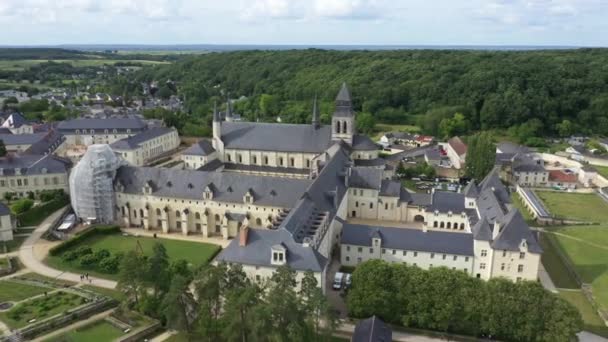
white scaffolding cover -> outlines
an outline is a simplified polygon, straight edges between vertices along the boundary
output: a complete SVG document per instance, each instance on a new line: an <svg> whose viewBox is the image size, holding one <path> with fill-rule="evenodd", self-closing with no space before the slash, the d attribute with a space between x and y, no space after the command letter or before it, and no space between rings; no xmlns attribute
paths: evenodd
<svg viewBox="0 0 608 342"><path fill-rule="evenodd" d="M115 201L113 187L113 180L116 174L116 170L122 165L122 160L115 155L109 145L103 144L97 144L89 146L84 156L72 170L69 180L71 201L75 213L77 217L83 220L106 223L113 223L115 216Z"/></svg>

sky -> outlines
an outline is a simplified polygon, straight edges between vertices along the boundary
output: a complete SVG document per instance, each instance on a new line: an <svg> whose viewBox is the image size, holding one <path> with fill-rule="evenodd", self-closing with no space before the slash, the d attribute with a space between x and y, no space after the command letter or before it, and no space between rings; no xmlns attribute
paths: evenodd
<svg viewBox="0 0 608 342"><path fill-rule="evenodd" d="M608 0L0 0L0 45L110 44L271 44L324 45L513 45L608 46Z"/></svg>

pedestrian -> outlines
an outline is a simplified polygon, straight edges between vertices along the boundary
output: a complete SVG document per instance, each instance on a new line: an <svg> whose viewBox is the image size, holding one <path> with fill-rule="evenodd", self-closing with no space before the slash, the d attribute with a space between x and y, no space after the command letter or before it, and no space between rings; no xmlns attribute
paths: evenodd
<svg viewBox="0 0 608 342"><path fill-rule="evenodd" d="M92 279L89 279L89 283L92 283Z"/></svg>
<svg viewBox="0 0 608 342"><path fill-rule="evenodd" d="M87 280L88 278L89 280L89 275L87 272L85 276Z"/></svg>

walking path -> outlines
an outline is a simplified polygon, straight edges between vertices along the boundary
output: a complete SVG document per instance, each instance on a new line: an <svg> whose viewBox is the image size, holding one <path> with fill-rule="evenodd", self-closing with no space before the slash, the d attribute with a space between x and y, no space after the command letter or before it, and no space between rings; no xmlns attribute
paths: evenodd
<svg viewBox="0 0 608 342"><path fill-rule="evenodd" d="M0 322L0 337L10 334L10 329L6 324L1 321Z"/></svg>
<svg viewBox="0 0 608 342"><path fill-rule="evenodd" d="M46 335L41 336L31 341L33 342L38 342L43 341L50 338L58 336L73 330L89 324L102 319L110 315L114 309L109 310L105 311L92 316L84 320L80 320L75 323L54 331Z"/></svg>
<svg viewBox="0 0 608 342"><path fill-rule="evenodd" d="M23 243L19 250L19 257L24 266L33 272L41 274L46 276L63 280L72 281L77 283L81 281L80 275L73 273L57 270L46 265L42 262L48 254L50 248L58 243L41 240L41 236L47 231L50 226L62 213L63 208L46 218L31 235ZM112 289L116 288L117 282L109 280L89 277L92 278L92 285L105 288Z"/></svg>
<svg viewBox="0 0 608 342"><path fill-rule="evenodd" d="M550 277L543 264L541 263L538 265L540 266L538 272L539 279L544 288L551 292L555 293L559 293L556 287Z"/></svg>
<svg viewBox="0 0 608 342"><path fill-rule="evenodd" d="M177 334L178 332L173 330L169 330L149 340L149 342L162 342L168 339L172 336Z"/></svg>
<svg viewBox="0 0 608 342"><path fill-rule="evenodd" d="M122 228L122 231L130 234L139 236L152 237L156 234L157 238L162 239L168 239L186 241L199 242L212 244L219 245L223 248L227 247L231 240L227 240L220 237L208 237L206 238L201 235L184 235L178 232L164 233L157 230L145 230L141 228Z"/></svg>

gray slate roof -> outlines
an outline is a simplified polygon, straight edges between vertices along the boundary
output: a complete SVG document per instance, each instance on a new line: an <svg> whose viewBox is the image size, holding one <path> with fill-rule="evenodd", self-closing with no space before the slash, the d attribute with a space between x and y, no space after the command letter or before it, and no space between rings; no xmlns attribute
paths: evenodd
<svg viewBox="0 0 608 342"><path fill-rule="evenodd" d="M464 189L463 192L464 196L466 197L473 198L477 198L479 194L479 190L478 188L475 180L471 180Z"/></svg>
<svg viewBox="0 0 608 342"><path fill-rule="evenodd" d="M261 150L266 151L293 152L320 153L324 152L331 144L331 126L323 125L316 129L312 124L288 124L266 123L234 122L221 122L222 139L227 149Z"/></svg>
<svg viewBox="0 0 608 342"><path fill-rule="evenodd" d="M349 180L349 186L351 187L367 189L380 190L383 175L383 171L381 169L364 167L352 167L351 170L351 174Z"/></svg>
<svg viewBox="0 0 608 342"><path fill-rule="evenodd" d="M206 156L207 156L211 154L216 151L215 150L212 145L211 142L205 139L202 139L196 143L191 146L183 152L183 155Z"/></svg>
<svg viewBox="0 0 608 342"><path fill-rule="evenodd" d="M150 181L153 185L152 195L157 196L198 200L202 200L204 190L209 186L213 192L213 200L221 202L243 203L243 197L251 188L254 198L253 204L291 208L310 184L311 180L259 176L235 173L212 172L189 170L178 170L162 168L121 166L118 170L115 181L123 185L125 193L142 194L145 184Z"/></svg>
<svg viewBox="0 0 608 342"><path fill-rule="evenodd" d="M426 193L410 193L411 200L411 204L421 206L427 206L431 204L432 200L432 194Z"/></svg>
<svg viewBox="0 0 608 342"><path fill-rule="evenodd" d="M379 167L384 166L388 163L387 162L384 158L376 158L372 159L356 159L354 160L354 164L355 166L368 167Z"/></svg>
<svg viewBox="0 0 608 342"><path fill-rule="evenodd" d="M376 316L372 316L372 317L359 321L355 327L351 341L354 342L392 342L392 332L391 328Z"/></svg>
<svg viewBox="0 0 608 342"><path fill-rule="evenodd" d="M401 182L392 180L386 180L386 179L381 181L380 194L380 196L395 197L400 197L402 192Z"/></svg>
<svg viewBox="0 0 608 342"><path fill-rule="evenodd" d="M60 122L58 125L58 129L62 132L71 132L75 130L89 129L99 130L110 129L108 130L116 129L120 131L129 129L133 132L144 130L146 126L144 122L139 118L134 116L129 117L99 118L79 118ZM103 131L95 132L102 135Z"/></svg>
<svg viewBox="0 0 608 342"><path fill-rule="evenodd" d="M491 241L492 239L492 227L485 218L483 218L477 222L472 228L472 232L475 240L487 241Z"/></svg>
<svg viewBox="0 0 608 342"><path fill-rule="evenodd" d="M535 253L542 253L542 249L539 244L534 234L525 221L518 209L512 209L503 219L501 223L501 231L492 243L492 248L500 250L519 251L522 240L525 240L529 251Z"/></svg>
<svg viewBox="0 0 608 342"><path fill-rule="evenodd" d="M131 150L136 149L142 144L148 141L164 135L176 130L174 128L162 127L154 127L137 134L130 137L126 138L116 141L110 145L113 149L126 150Z"/></svg>
<svg viewBox="0 0 608 342"><path fill-rule="evenodd" d="M427 207L426 212L432 212L437 211L445 213L450 211L456 214L463 212L465 209L465 202L464 195L460 193L449 192L443 191L435 191L432 195L432 201L431 205Z"/></svg>
<svg viewBox="0 0 608 342"><path fill-rule="evenodd" d="M11 155L0 158L0 168L2 171L3 175L15 175L15 169L20 169L22 174L32 175L37 174L42 174L46 173L49 174L66 173L69 167L71 166L69 162L63 159L50 155L37 155L24 154L20 155ZM47 171L43 172L44 168Z"/></svg>
<svg viewBox="0 0 608 342"><path fill-rule="evenodd" d="M473 256L473 235L468 233L429 230L425 233L422 229L410 228L382 227L347 223L343 227L341 243L351 245L370 247L372 246L372 235L379 234L382 240L382 248L424 252L442 253L469 256Z"/></svg>
<svg viewBox="0 0 608 342"><path fill-rule="evenodd" d="M239 238L233 239L227 247L222 250L215 260L232 263L240 263L248 265L277 267L271 264L271 250L274 245L282 244L287 251L286 256L287 265L294 270L320 272L324 270L327 264L327 259L311 247L306 247L301 244L295 242L287 231L281 230L249 229L248 237L246 246L239 246Z"/></svg>
<svg viewBox="0 0 608 342"><path fill-rule="evenodd" d="M367 136L365 135L355 134L353 137L352 149L358 151L373 151L378 150L378 146Z"/></svg>
<svg viewBox="0 0 608 342"><path fill-rule="evenodd" d="M47 133L33 133L29 134L0 134L0 138L4 143L6 145L30 145L35 143L41 140L45 137Z"/></svg>
<svg viewBox="0 0 608 342"><path fill-rule="evenodd" d="M486 189L493 189L496 196L501 202L505 204L507 203L511 203L509 192L500 179L499 174L498 168L494 168L482 181L479 185L481 191L480 192Z"/></svg>

